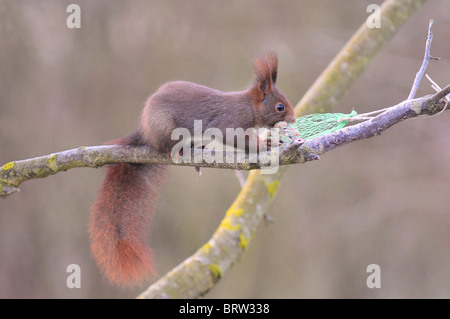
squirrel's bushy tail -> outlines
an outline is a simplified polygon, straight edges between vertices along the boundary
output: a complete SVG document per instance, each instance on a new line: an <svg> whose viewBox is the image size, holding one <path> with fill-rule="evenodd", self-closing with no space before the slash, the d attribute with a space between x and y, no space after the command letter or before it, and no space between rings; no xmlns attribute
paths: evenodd
<svg viewBox="0 0 450 319"><path fill-rule="evenodd" d="M89 230L91 242L91 250L98 264L108 279L113 283L122 285L137 284L151 276L156 274L153 263L152 252L146 243L148 236L152 213L167 173L167 167L163 165L149 164L137 164L121 163L111 165L100 188L95 202L91 209Z"/></svg>

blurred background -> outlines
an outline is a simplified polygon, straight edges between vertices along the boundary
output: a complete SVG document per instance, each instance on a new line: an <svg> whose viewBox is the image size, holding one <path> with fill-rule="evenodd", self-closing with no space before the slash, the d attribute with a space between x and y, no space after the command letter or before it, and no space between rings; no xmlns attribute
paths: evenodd
<svg viewBox="0 0 450 319"><path fill-rule="evenodd" d="M144 102L161 84L173 80L188 80L225 91L244 90L253 80L251 61L254 56L271 49L278 53L280 62L278 85L294 105L341 48L368 16L366 7L375 0L263 1L75 1L81 8L81 29L68 29L66 7L74 1L24 1L0 0L0 164L82 146L95 145L124 136L136 128ZM274 218L275 224L260 225L243 259L230 270L206 297L219 298L450 298L450 114L445 113L436 117L411 120L397 125L378 137L345 146L322 156L321 161L291 166L268 213ZM0 298L134 298L144 287L125 289L111 287L101 275L91 256L87 229L89 210L106 171L85 168L71 170L44 179L28 181L21 185L21 192L0 201ZM209 239L241 188L232 170L204 169L201 177L192 168L172 167L151 231L151 246L155 252L158 273L164 274L193 253ZM442 57L442 61L431 61L427 72L441 87L449 83L450 59L450 1L435 0L429 2L412 17L341 101L335 111L349 113L353 108L360 113L397 104L407 97L415 75L422 61L429 18L435 19L432 55ZM377 263L381 268L381 289L368 289L366 267ZM81 268L81 289L67 289L68 264L78 264ZM419 90L419 96L433 92L425 79Z"/></svg>

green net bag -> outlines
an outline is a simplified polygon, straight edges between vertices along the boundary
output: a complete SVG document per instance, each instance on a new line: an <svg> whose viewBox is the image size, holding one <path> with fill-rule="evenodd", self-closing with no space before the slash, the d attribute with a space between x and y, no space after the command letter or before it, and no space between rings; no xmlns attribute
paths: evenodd
<svg viewBox="0 0 450 319"><path fill-rule="evenodd" d="M288 124L285 122L281 122L275 127L279 127L282 131L280 135L280 139L282 143L289 142L296 138L300 138L305 140L328 134L336 131L344 127L347 123L348 119L357 115L357 112L353 110L350 114L338 113L315 113L299 117L294 124Z"/></svg>
<svg viewBox="0 0 450 319"><path fill-rule="evenodd" d="M357 112L353 110L350 114L336 113L319 113L307 115L297 118L297 122L291 125L298 131L301 138L305 139L309 139L320 136L328 134L338 130L342 128L346 125L347 121L346 119L357 115Z"/></svg>

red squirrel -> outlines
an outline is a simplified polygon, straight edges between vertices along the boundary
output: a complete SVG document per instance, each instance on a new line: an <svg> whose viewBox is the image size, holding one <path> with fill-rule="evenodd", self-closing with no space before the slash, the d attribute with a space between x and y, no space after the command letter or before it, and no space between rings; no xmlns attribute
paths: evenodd
<svg viewBox="0 0 450 319"><path fill-rule="evenodd" d="M253 65L256 78L252 86L245 91L237 92L223 92L193 83L181 81L171 82L162 85L146 102L138 129L133 133L117 141L117 144L135 146L147 146L164 153L170 152L172 148L179 141L170 139L173 129L181 127L186 128L193 134L194 120L202 120L203 131L214 127L222 130L224 137L226 128L233 128L272 127L281 120L292 124L295 120L294 110L286 97L276 86L278 59L276 53L268 53L264 56L255 58ZM139 284L155 273L151 250L146 243L151 216L167 174L167 166L155 164L140 164L121 163L110 165L91 211L89 228L92 253L99 266L111 283L122 285Z"/></svg>

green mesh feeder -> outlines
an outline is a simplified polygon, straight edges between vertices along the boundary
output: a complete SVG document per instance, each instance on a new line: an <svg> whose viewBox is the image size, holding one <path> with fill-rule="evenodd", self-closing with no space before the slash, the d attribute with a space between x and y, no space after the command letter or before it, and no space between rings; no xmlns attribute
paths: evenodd
<svg viewBox="0 0 450 319"><path fill-rule="evenodd" d="M324 135L334 132L342 128L346 125L348 119L357 115L357 112L353 110L350 114L336 113L319 113L306 115L301 117L297 118L296 123L291 125L299 132L299 136L305 140Z"/></svg>
<svg viewBox="0 0 450 319"><path fill-rule="evenodd" d="M338 113L316 113L298 117L295 124L288 124L285 122L280 122L274 125L282 130L282 131L279 137L281 142L284 143L292 141L293 139L300 138L305 140L332 133L344 127L349 119L357 115L357 112L353 110L350 114Z"/></svg>

